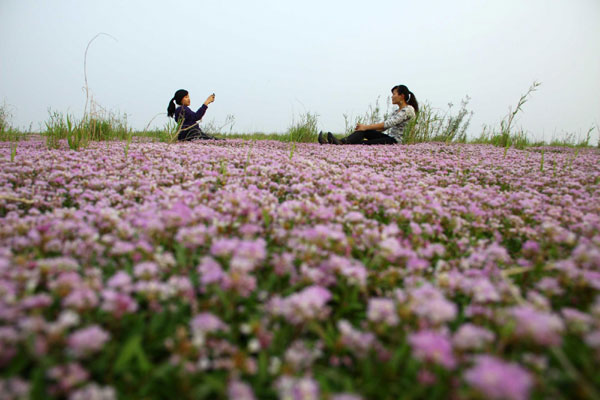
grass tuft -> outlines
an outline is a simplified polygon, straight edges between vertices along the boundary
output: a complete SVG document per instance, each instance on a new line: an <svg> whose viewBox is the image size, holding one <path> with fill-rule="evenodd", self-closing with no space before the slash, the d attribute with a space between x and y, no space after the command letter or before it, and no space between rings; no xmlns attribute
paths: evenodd
<svg viewBox="0 0 600 400"><path fill-rule="evenodd" d="M8 105L4 104L0 107L0 141L17 142L22 134L16 129L12 127L10 122L12 115L8 109Z"/></svg>
<svg viewBox="0 0 600 400"><path fill-rule="evenodd" d="M318 115L310 112L305 113L300 115L300 120L292 124L284 138L288 137L286 141L295 143L300 142L316 142L318 134L317 129Z"/></svg>
<svg viewBox="0 0 600 400"><path fill-rule="evenodd" d="M522 111L523 107L532 93L536 91L541 84L540 82L534 81L525 94L522 94L514 110L510 107L507 115L501 122L499 131L491 130L490 132L486 126L481 135L472 142L477 143L486 143L501 147L514 147L518 149L522 149L531 145L531 143L528 139L526 133L521 130L517 132L512 131L514 121L518 113Z"/></svg>

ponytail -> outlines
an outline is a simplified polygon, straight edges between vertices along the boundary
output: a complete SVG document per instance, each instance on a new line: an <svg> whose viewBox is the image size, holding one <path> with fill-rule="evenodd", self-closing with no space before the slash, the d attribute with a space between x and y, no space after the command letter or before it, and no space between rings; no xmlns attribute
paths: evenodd
<svg viewBox="0 0 600 400"><path fill-rule="evenodd" d="M410 91L409 92L409 99L407 100L407 104L411 105L414 109L416 115L419 111L419 108L417 100L415 95Z"/></svg>
<svg viewBox="0 0 600 400"><path fill-rule="evenodd" d="M405 98L406 103L414 108L416 114L418 113L419 109L418 103L415 95L404 85L397 85L397 86L392 87L391 92L397 91L399 95L400 94L403 94Z"/></svg>
<svg viewBox="0 0 600 400"><path fill-rule="evenodd" d="M174 102L175 101L175 97L173 97L170 101L167 109L167 113L168 117L173 117L176 109Z"/></svg>
<svg viewBox="0 0 600 400"><path fill-rule="evenodd" d="M180 105L183 98L189 94L188 91L184 90L185 89L181 89L176 91L174 96L170 101L167 110L167 114L169 117L173 117L175 112L176 108L175 104L172 102L176 102L179 106Z"/></svg>

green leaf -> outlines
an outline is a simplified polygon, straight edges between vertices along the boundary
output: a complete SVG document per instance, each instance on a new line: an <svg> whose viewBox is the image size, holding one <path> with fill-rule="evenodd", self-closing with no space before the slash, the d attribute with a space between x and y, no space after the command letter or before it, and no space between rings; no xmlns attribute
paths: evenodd
<svg viewBox="0 0 600 400"><path fill-rule="evenodd" d="M187 258L186 251L185 247L179 244L175 244L175 255L176 261L178 266L183 267L187 266Z"/></svg>
<svg viewBox="0 0 600 400"><path fill-rule="evenodd" d="M47 398L46 388L45 381L45 373L46 369L44 365L40 365L33 371L31 381L32 379L30 393L31 399L43 399Z"/></svg>
<svg viewBox="0 0 600 400"><path fill-rule="evenodd" d="M115 363L114 369L116 373L121 373L130 370L132 366L132 362L136 360L138 369L142 372L146 372L152 367L146 356L141 345L142 337L139 333L130 337L121 350L121 352Z"/></svg>
<svg viewBox="0 0 600 400"><path fill-rule="evenodd" d="M260 382L265 383L268 378L268 366L269 362L268 357L266 351L262 351L259 353L258 362L258 378Z"/></svg>

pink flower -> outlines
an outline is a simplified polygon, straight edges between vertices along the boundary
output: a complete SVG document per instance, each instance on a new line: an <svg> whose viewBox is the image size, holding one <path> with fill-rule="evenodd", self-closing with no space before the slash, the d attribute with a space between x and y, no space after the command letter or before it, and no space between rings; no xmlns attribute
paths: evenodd
<svg viewBox="0 0 600 400"><path fill-rule="evenodd" d="M120 240L113 244L113 245L110 249L110 254L115 256L131 254L135 249L135 245L129 242L126 242Z"/></svg>
<svg viewBox="0 0 600 400"><path fill-rule="evenodd" d="M21 301L21 307L26 309L46 308L52 304L52 299L49 295L45 294L38 294L36 295L28 296Z"/></svg>
<svg viewBox="0 0 600 400"><path fill-rule="evenodd" d="M46 272L56 273L66 271L76 271L79 269L79 265L77 261L70 257L57 257L53 258L42 259L37 261L38 268L42 271L48 271Z"/></svg>
<svg viewBox="0 0 600 400"><path fill-rule="evenodd" d="M228 387L228 398L232 400L254 400L255 397L251 388L248 384L238 380L234 380L229 382Z"/></svg>
<svg viewBox="0 0 600 400"><path fill-rule="evenodd" d="M473 296L473 300L478 303L496 302L500 300L500 296L498 292L494 286L488 278L482 277L473 280L471 284L471 292Z"/></svg>
<svg viewBox="0 0 600 400"><path fill-rule="evenodd" d="M484 355L476 357L475 366L465 372L464 377L466 382L480 392L486 397L491 399L514 400L525 400L529 398L529 393L533 384L533 380L529 372L517 364L505 362L492 356Z"/></svg>
<svg viewBox="0 0 600 400"><path fill-rule="evenodd" d="M238 244L238 239L230 239L222 238L214 241L212 244L210 251L212 255L217 256L227 256L232 254L236 248Z"/></svg>
<svg viewBox="0 0 600 400"><path fill-rule="evenodd" d="M117 395L115 389L109 386L100 386L95 383L90 383L82 388L75 391L70 394L69 400L117 400Z"/></svg>
<svg viewBox="0 0 600 400"><path fill-rule="evenodd" d="M285 353L285 360L295 371L299 371L303 369L308 368L312 365L314 361L320 357L322 353L319 345L315 345L314 348L309 348L305 342L300 340L295 340L288 348Z"/></svg>
<svg viewBox="0 0 600 400"><path fill-rule="evenodd" d="M592 271L586 270L582 272L583 279L585 283L586 282L588 286L596 290L600 290L600 272L596 271Z"/></svg>
<svg viewBox="0 0 600 400"><path fill-rule="evenodd" d="M69 350L76 356L84 356L100 350L109 339L110 335L104 330L97 325L93 325L86 328L80 329L71 334L68 339Z"/></svg>
<svg viewBox="0 0 600 400"><path fill-rule="evenodd" d="M134 276L141 279L146 280L150 280L154 278L158 275L159 271L159 266L154 262L145 261L134 266Z"/></svg>
<svg viewBox="0 0 600 400"><path fill-rule="evenodd" d="M234 252L236 258L245 259L254 264L261 261L265 259L266 255L266 242L262 239L258 239L256 240L244 240L239 242L236 247Z"/></svg>
<svg viewBox="0 0 600 400"><path fill-rule="evenodd" d="M509 263L511 259L506 249L497 243L492 243L488 246L477 249L471 253L468 258L464 259L465 265L471 268L492 268L500 266L498 265Z"/></svg>
<svg viewBox="0 0 600 400"><path fill-rule="evenodd" d="M477 350L482 348L494 340L495 336L493 333L486 329L469 323L462 325L454 335L452 340L455 347L462 350Z"/></svg>
<svg viewBox="0 0 600 400"><path fill-rule="evenodd" d="M81 276L77 272L69 271L60 273L54 280L50 280L48 284L49 288L58 292L62 295L69 293L72 289L81 285L82 281Z"/></svg>
<svg viewBox="0 0 600 400"><path fill-rule="evenodd" d="M101 309L105 311L110 312L114 316L118 318L127 313L132 313L138 310L138 304L130 295L118 292L108 289L107 289L102 292L103 302Z"/></svg>
<svg viewBox="0 0 600 400"><path fill-rule="evenodd" d="M410 248L403 246L396 238L389 238L385 239L379 243L379 248L383 257L392 262L400 258L409 259L416 257L416 253Z"/></svg>
<svg viewBox="0 0 600 400"><path fill-rule="evenodd" d="M173 292L175 296L179 297L183 299L192 300L194 297L194 291L192 283L187 276L181 276L173 275L168 279L167 283L169 290Z"/></svg>
<svg viewBox="0 0 600 400"><path fill-rule="evenodd" d="M561 312L569 329L578 332L586 332L590 329L593 324L594 320L592 316L588 314L582 312L576 309L570 308L562 308Z"/></svg>
<svg viewBox="0 0 600 400"><path fill-rule="evenodd" d="M74 308L78 310L83 310L92 308L98 306L98 297L94 291L91 288L84 286L75 289L65 298L62 303L64 307L70 307Z"/></svg>
<svg viewBox="0 0 600 400"><path fill-rule="evenodd" d="M205 244L210 236L209 229L204 225L198 225L190 227L181 227L175 237L175 239L177 242L190 249L194 249L199 247Z"/></svg>
<svg viewBox="0 0 600 400"><path fill-rule="evenodd" d="M132 280L131 276L127 273L123 271L119 271L113 275L107 282L107 286L110 288L117 289L123 291L128 292L132 290Z"/></svg>
<svg viewBox="0 0 600 400"><path fill-rule="evenodd" d="M2 398L19 400L24 399L28 399L30 395L30 384L22 379L17 377L5 379L0 378L0 395Z"/></svg>
<svg viewBox="0 0 600 400"><path fill-rule="evenodd" d="M399 320L396 310L395 304L393 300L385 298L371 298L369 300L367 312L367 317L371 322L378 323L382 323L390 326L394 326L398 324Z"/></svg>
<svg viewBox="0 0 600 400"><path fill-rule="evenodd" d="M0 326L0 367L3 366L13 358L17 353L17 344L19 340L19 335L15 329L11 327L5 326Z"/></svg>
<svg viewBox="0 0 600 400"><path fill-rule="evenodd" d="M316 381L315 381L309 377L298 378L294 378L284 375L278 379L275 385L279 393L279 397L282 399L299 400L316 400L320 399L319 391L319 387Z"/></svg>
<svg viewBox="0 0 600 400"><path fill-rule="evenodd" d="M219 331L223 331L228 329L227 325L223 323L220 319L213 314L208 312L204 312L195 316L190 323L193 332L210 333Z"/></svg>
<svg viewBox="0 0 600 400"><path fill-rule="evenodd" d="M407 260L406 264L406 268L412 272L417 271L422 271L427 269L430 265L429 261L428 260L417 257L412 257Z"/></svg>
<svg viewBox="0 0 600 400"><path fill-rule="evenodd" d="M245 272L237 270L232 270L229 274L224 277L221 283L221 287L224 289L236 291L241 297L248 297L256 288L256 278L248 272Z"/></svg>
<svg viewBox="0 0 600 400"><path fill-rule="evenodd" d="M220 283L225 275L219 263L215 261L212 257L206 256L202 258L202 259L197 269L200 276L200 281L203 286L214 283Z"/></svg>
<svg viewBox="0 0 600 400"><path fill-rule="evenodd" d="M192 216L192 210L182 201L178 201L173 204L171 208L163 211L162 219L164 222L166 228L183 226L189 222Z"/></svg>
<svg viewBox="0 0 600 400"><path fill-rule="evenodd" d="M585 342L591 347L595 349L600 350L600 329L593 331L586 335L585 338Z"/></svg>
<svg viewBox="0 0 600 400"><path fill-rule="evenodd" d="M356 329L346 320L340 320L337 324L340 335L340 339L341 343L360 357L365 357L376 343L376 339L374 334L370 332L364 333Z"/></svg>
<svg viewBox="0 0 600 400"><path fill-rule="evenodd" d="M517 336L530 339L539 344L544 345L559 345L562 341L562 333L564 329L563 321L556 315L546 312L537 310L530 306L518 306L511 309L511 313L515 320L515 333Z"/></svg>
<svg viewBox="0 0 600 400"><path fill-rule="evenodd" d="M289 274L293 279L297 273L294 265L294 261L295 255L289 252L285 252L281 254L272 254L272 263L274 270L275 274L279 276L283 276Z"/></svg>
<svg viewBox="0 0 600 400"><path fill-rule="evenodd" d="M565 291L561 287L557 279L549 277L544 277L536 284L536 288L543 292L550 294L559 295Z"/></svg>
<svg viewBox="0 0 600 400"><path fill-rule="evenodd" d="M273 298L271 306L272 312L282 315L294 324L298 324L315 319L325 319L330 310L324 305L331 299L332 295L327 289L317 285L313 285L302 290L301 292L295 293L282 300L277 298Z"/></svg>
<svg viewBox="0 0 600 400"><path fill-rule="evenodd" d="M410 335L408 339L413 349L413 353L416 358L423 361L432 362L443 366L450 369L457 365L453 354L452 345L446 334L425 330Z"/></svg>
<svg viewBox="0 0 600 400"><path fill-rule="evenodd" d="M352 212L348 212L344 217L346 221L350 223L354 223L359 222L364 220L365 218L362 213L354 211L350 211Z"/></svg>
<svg viewBox="0 0 600 400"><path fill-rule="evenodd" d="M528 240L523 244L522 249L522 251L525 255L530 257L534 256L538 254L540 250L540 247L538 243L532 240Z"/></svg>
<svg viewBox="0 0 600 400"><path fill-rule="evenodd" d="M86 381L90 374L78 363L68 363L70 364L55 366L48 371L48 376L54 380L58 381L58 385L61 392L67 392L79 384Z"/></svg>
<svg viewBox="0 0 600 400"><path fill-rule="evenodd" d="M457 312L457 308L455 304L447 300L440 290L426 282L423 286L410 290L410 306L412 311L418 316L428 321L432 324L437 325L451 321L456 317Z"/></svg>
<svg viewBox="0 0 600 400"><path fill-rule="evenodd" d="M326 263L326 267L336 272L345 277L349 283L363 287L366 285L367 277L367 271L362 263L354 259L332 255Z"/></svg>

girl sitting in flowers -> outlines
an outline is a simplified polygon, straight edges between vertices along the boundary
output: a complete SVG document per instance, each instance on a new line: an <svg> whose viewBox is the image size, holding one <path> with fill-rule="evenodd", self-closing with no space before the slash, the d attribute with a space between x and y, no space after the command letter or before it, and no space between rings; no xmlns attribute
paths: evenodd
<svg viewBox="0 0 600 400"><path fill-rule="evenodd" d="M181 127L180 127L177 139L181 141L188 141L200 139L216 139L216 138L205 133L199 127L197 122L202 119L207 109L208 104L214 102L215 97L214 93L208 97L202 106L195 112L191 109L189 107L191 103L188 91L181 89L176 91L174 97L170 100L167 111L168 116L174 118L178 123L181 122ZM181 106L176 108L174 102Z"/></svg>
<svg viewBox="0 0 600 400"><path fill-rule="evenodd" d="M414 94L404 85L396 85L391 90L392 94L391 98L392 104L397 105L398 109L396 110L387 118L383 122L369 125L363 124L357 124L355 132L344 138L338 139L329 132L327 134L327 142L331 144L365 144L369 145L388 144L393 144L401 142L404 134L404 130L409 121L415 118L418 111L418 103ZM326 143L323 133L321 131L318 136L318 140L320 144Z"/></svg>

